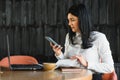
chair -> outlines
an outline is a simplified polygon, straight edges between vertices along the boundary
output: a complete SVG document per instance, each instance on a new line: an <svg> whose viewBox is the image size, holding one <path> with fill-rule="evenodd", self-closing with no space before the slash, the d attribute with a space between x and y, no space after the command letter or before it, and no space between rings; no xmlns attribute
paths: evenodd
<svg viewBox="0 0 120 80"><path fill-rule="evenodd" d="M13 64L38 64L38 62L34 57L30 56L16 55L14 56L10 56L10 63ZM0 66L3 67L9 68L8 57L3 58L0 62Z"/></svg>
<svg viewBox="0 0 120 80"><path fill-rule="evenodd" d="M118 80L117 77L117 75L115 71L111 72L113 73L104 73L102 76L102 80Z"/></svg>
<svg viewBox="0 0 120 80"><path fill-rule="evenodd" d="M102 80L118 80L117 75L115 71L111 72L113 73L104 73L102 76ZM100 61L101 62L102 62L101 58Z"/></svg>

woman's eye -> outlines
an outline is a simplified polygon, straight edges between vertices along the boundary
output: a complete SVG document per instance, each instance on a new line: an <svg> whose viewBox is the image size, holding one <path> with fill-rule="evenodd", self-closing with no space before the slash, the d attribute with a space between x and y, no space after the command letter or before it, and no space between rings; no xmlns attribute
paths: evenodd
<svg viewBox="0 0 120 80"><path fill-rule="evenodd" d="M71 19L71 21L76 21L73 19Z"/></svg>

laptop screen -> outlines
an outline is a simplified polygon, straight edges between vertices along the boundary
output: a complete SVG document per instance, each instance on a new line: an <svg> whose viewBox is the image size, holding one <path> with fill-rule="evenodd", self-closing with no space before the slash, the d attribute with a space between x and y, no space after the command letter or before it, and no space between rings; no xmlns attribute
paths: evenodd
<svg viewBox="0 0 120 80"><path fill-rule="evenodd" d="M9 41L9 37L10 36L6 35L7 45L7 49L8 53L7 51L8 55L8 60L9 68L12 69L10 62L10 52Z"/></svg>
<svg viewBox="0 0 120 80"><path fill-rule="evenodd" d="M7 51L8 55L8 62L10 70L42 70L43 69L43 65L41 64L33 64L35 63L29 64L11 64L11 63L10 59L11 61L10 57L10 49L9 40L9 36L8 35L6 36L7 42L7 49L8 53Z"/></svg>

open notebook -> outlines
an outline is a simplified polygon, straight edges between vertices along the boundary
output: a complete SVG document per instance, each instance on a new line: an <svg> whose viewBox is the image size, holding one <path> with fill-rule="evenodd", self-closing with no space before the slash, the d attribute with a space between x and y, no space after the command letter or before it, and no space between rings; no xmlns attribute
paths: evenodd
<svg viewBox="0 0 120 80"><path fill-rule="evenodd" d="M10 70L42 70L43 69L43 65L41 64L11 64L10 61L10 51L9 42L9 38L7 34L6 36L7 41L7 45L8 57L8 61Z"/></svg>

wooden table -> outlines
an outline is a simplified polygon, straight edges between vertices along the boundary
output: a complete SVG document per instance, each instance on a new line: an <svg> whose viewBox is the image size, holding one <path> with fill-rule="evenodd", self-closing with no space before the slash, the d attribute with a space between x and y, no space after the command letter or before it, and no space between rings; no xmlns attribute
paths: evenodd
<svg viewBox="0 0 120 80"><path fill-rule="evenodd" d="M83 69L80 73L70 72L62 72L58 70L52 71L3 71L3 73L0 73L0 80L92 80L92 75L90 71Z"/></svg>
<svg viewBox="0 0 120 80"><path fill-rule="evenodd" d="M84 69L80 69L82 70L78 73L79 72L63 72L65 73L62 72L64 79L65 80L92 80L92 73L88 70Z"/></svg>

